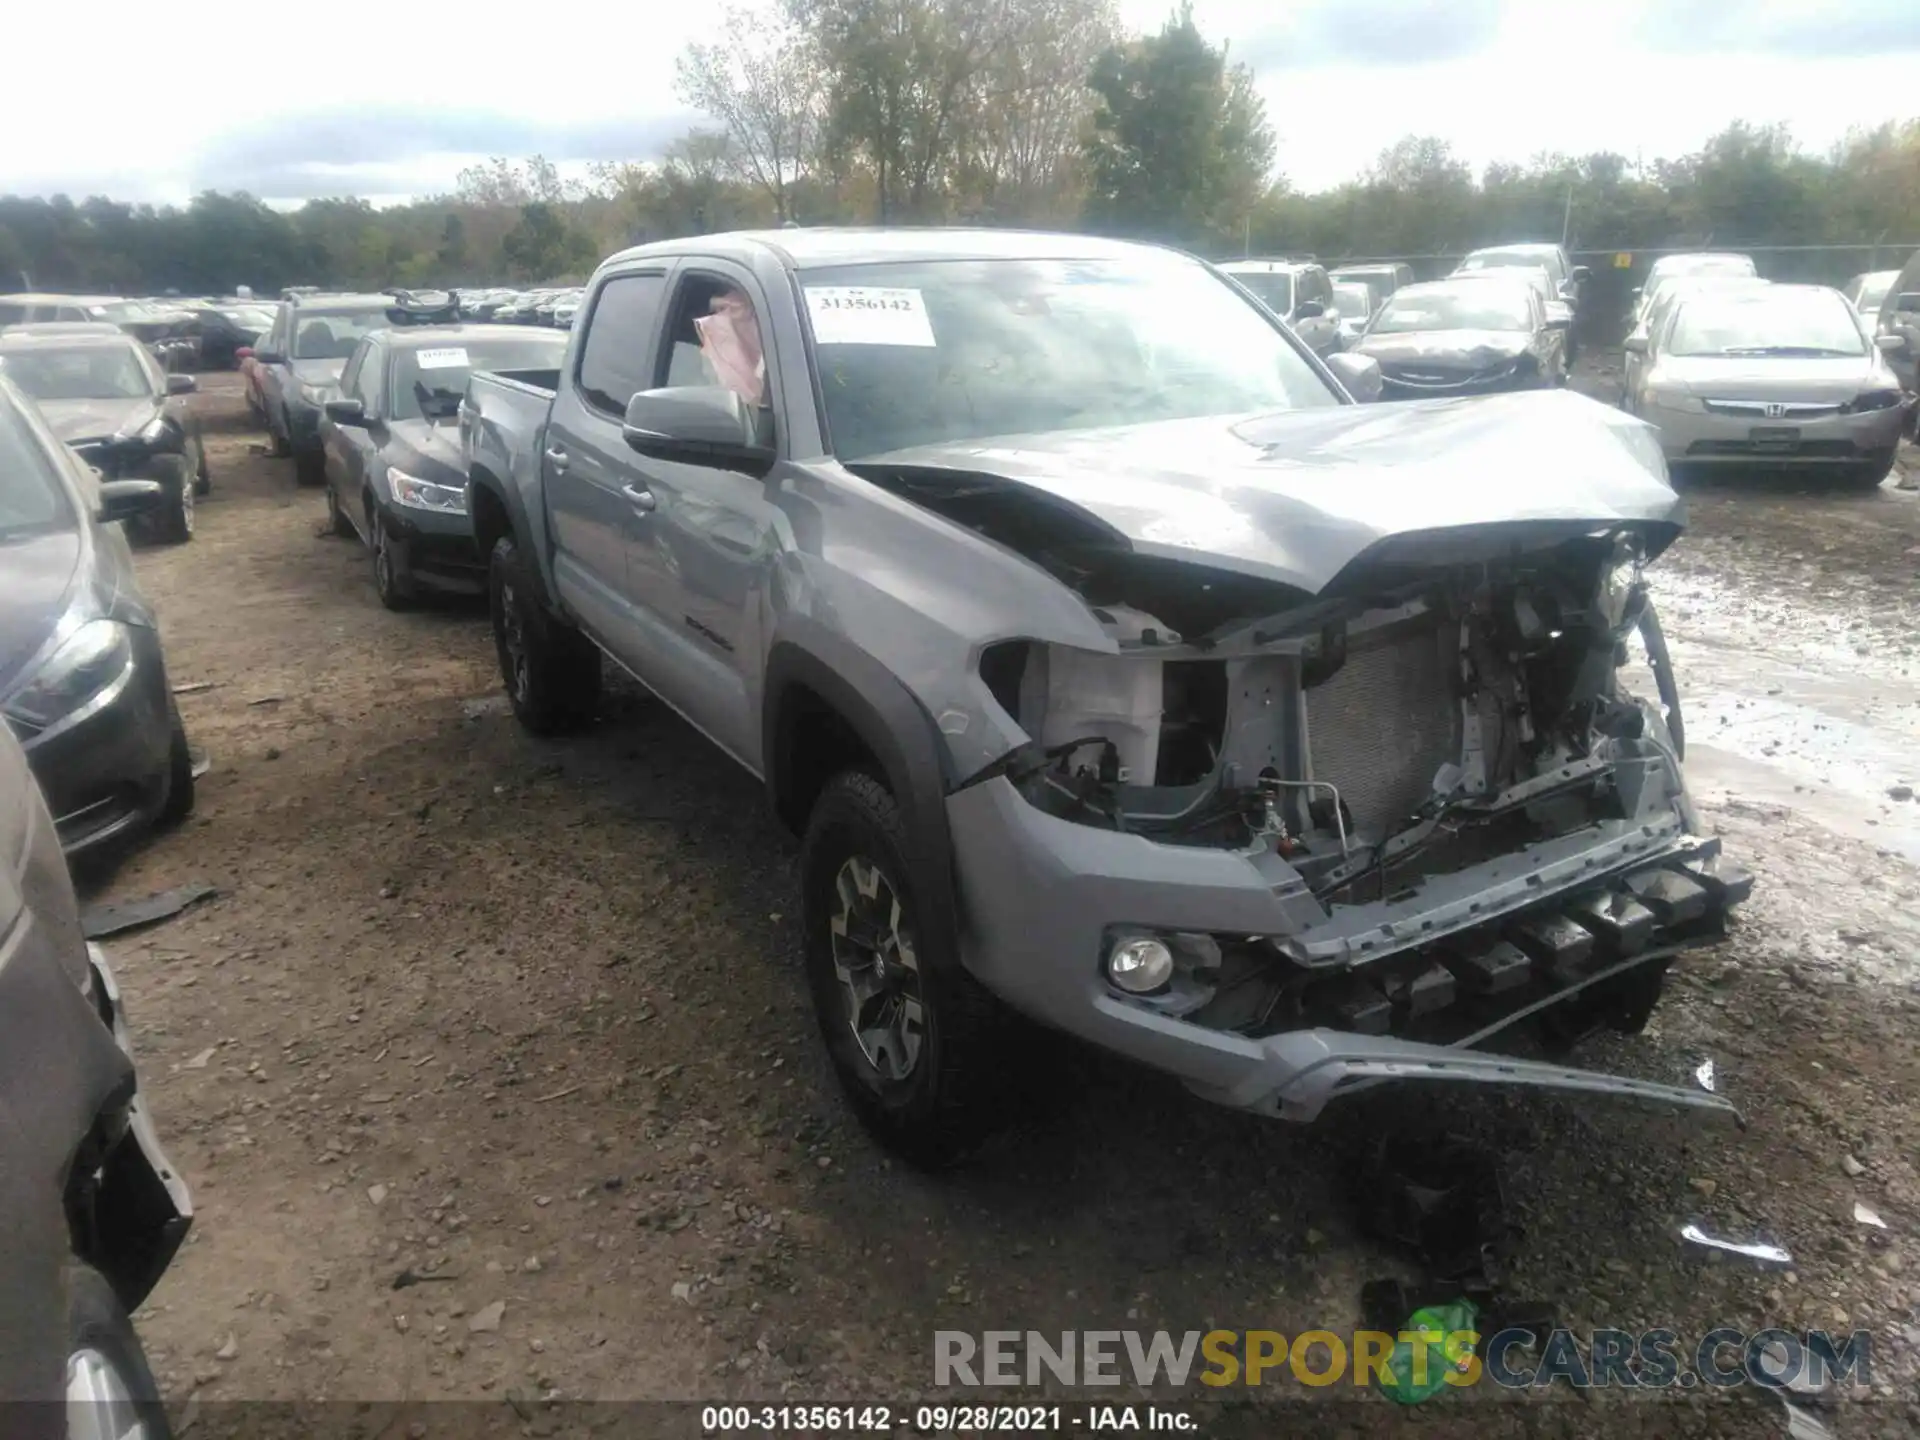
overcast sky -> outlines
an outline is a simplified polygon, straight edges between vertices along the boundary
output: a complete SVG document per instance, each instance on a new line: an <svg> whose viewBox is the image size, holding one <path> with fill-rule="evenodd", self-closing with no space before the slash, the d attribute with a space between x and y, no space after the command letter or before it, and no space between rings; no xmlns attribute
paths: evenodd
<svg viewBox="0 0 1920 1440"><path fill-rule="evenodd" d="M180 201L205 188L244 189L278 202L343 193L390 199L447 190L460 167L484 156L542 153L574 170L593 160L648 159L695 120L672 94L673 55L702 34L708 5L550 0L536 6L455 8L439 40L427 40L426 13L383 0L338 0L158 14L151 0L95 0L85 5L17 6L7 20L9 80L0 90L0 192L98 194L129 200ZM1920 50L1920 2L1903 0L1370 0L1196 0L1201 29L1254 68L1280 141L1279 166L1298 188L1324 189L1364 171L1381 149L1409 132L1445 137L1471 163L1608 149L1650 160L1691 150L1731 118L1786 122L1805 145L1822 149L1851 127L1914 115L1913 63ZM1119 0L1128 25L1154 29L1169 11L1166 0Z"/></svg>

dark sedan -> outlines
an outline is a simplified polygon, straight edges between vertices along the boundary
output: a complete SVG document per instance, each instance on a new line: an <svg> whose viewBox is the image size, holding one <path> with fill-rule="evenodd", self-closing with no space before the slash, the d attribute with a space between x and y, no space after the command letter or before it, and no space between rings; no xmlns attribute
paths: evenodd
<svg viewBox="0 0 1920 1440"><path fill-rule="evenodd" d="M130 552L117 523L162 503L161 489L151 480L101 480L52 432L33 405L0 373L0 711L24 748L56 821L61 843L70 856L101 848L155 823L178 820L193 807L194 783L187 741L171 692L154 615L137 586Z"/></svg>
<svg viewBox="0 0 1920 1440"><path fill-rule="evenodd" d="M123 334L78 333L74 326L24 326L0 334L0 372L36 404L50 429L107 479L142 478L158 482L166 502L143 520L145 528L157 538L177 544L193 538L195 497L209 489L209 471L200 425L183 398L197 387L192 377L164 373L147 349Z"/></svg>
<svg viewBox="0 0 1920 1440"><path fill-rule="evenodd" d="M1526 282L1477 279L1416 284L1395 291L1349 351L1373 358L1380 366L1384 400L1481 394L1565 385L1567 376L1565 312L1550 316L1540 294Z"/></svg>
<svg viewBox="0 0 1920 1440"><path fill-rule="evenodd" d="M360 341L341 378L342 396L327 403L321 425L330 521L335 534L360 537L371 551L377 595L388 609L406 608L425 590L479 595L486 569L474 546L467 508L466 479L456 417L471 371L557 370L568 339L563 332L494 325L440 325L380 331Z"/></svg>
<svg viewBox="0 0 1920 1440"><path fill-rule="evenodd" d="M193 303L184 308L193 316L198 328L198 364L207 369L238 369L240 350L254 345L273 325L272 310L262 306L219 303Z"/></svg>

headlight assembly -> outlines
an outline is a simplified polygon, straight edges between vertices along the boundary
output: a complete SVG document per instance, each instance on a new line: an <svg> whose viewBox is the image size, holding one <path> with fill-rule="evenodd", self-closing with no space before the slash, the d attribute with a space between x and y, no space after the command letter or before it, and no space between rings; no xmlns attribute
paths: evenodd
<svg viewBox="0 0 1920 1440"><path fill-rule="evenodd" d="M427 481L396 468L389 468L387 474L396 502L404 506L438 513L463 515L467 513L467 499L465 485L451 486Z"/></svg>
<svg viewBox="0 0 1920 1440"><path fill-rule="evenodd" d="M4 704L7 716L43 732L123 680L133 664L132 646L125 627L108 619L93 619L77 627Z"/></svg>
<svg viewBox="0 0 1920 1440"><path fill-rule="evenodd" d="M1681 390L1654 387L1645 392L1648 406L1678 412L1697 412L1703 410L1703 405L1697 398Z"/></svg>

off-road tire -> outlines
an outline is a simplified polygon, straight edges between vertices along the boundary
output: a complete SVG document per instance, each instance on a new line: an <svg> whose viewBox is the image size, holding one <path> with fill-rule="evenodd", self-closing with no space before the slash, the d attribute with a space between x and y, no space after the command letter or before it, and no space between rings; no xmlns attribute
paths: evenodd
<svg viewBox="0 0 1920 1440"><path fill-rule="evenodd" d="M406 542L392 535L377 509L370 512L371 543L370 552L376 595L385 609L398 612L413 608L418 598L418 588L411 569Z"/></svg>
<svg viewBox="0 0 1920 1440"><path fill-rule="evenodd" d="M170 740L165 797L157 817L157 823L163 827L177 825L190 815L195 805L196 780L193 772L194 764L188 739L177 707L170 703Z"/></svg>
<svg viewBox="0 0 1920 1440"><path fill-rule="evenodd" d="M531 571L510 537L500 538L489 556L488 581L489 611L502 680L517 720L531 734L546 736L572 732L592 724L601 694L601 653L583 634L549 613L541 602Z"/></svg>
<svg viewBox="0 0 1920 1440"><path fill-rule="evenodd" d="M938 959L948 947L926 944L913 888L923 868L895 798L872 773L850 769L829 780L813 807L802 844L800 860L805 963L816 1016L837 1077L860 1121L881 1144L916 1166L936 1171L961 1163L991 1134L1004 1114L1009 1049L1001 1043L1010 1019L995 999L954 961ZM914 937L923 1025L917 1062L903 1079L886 1078L867 1060L853 1034L833 954L832 922L836 903L836 879L848 859L857 857L879 868L900 902Z"/></svg>
<svg viewBox="0 0 1920 1440"><path fill-rule="evenodd" d="M141 1433L152 1440L170 1440L173 1435L156 1381L131 1321L108 1281L96 1270L76 1262L69 1267L68 1352L70 1359L87 1350L111 1367L130 1403L131 1415L122 1416L122 1424L137 1418L142 1427Z"/></svg>

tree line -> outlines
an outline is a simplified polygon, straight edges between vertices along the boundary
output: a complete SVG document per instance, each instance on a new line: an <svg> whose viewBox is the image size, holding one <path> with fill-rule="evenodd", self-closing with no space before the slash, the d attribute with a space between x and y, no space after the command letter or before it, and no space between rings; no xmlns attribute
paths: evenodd
<svg viewBox="0 0 1920 1440"><path fill-rule="evenodd" d="M276 290L287 285L451 284L577 280L604 254L629 243L712 230L797 223L964 223L1072 228L1178 244L1207 254L1442 255L1508 239L1568 237L1574 246L1897 244L1920 239L1920 120L1886 124L1811 155L1783 129L1735 122L1692 154L1649 161L1606 153L1494 164L1477 173L1440 138L1411 136L1388 148L1364 174L1327 192L1301 193L1275 172L1276 133L1248 69L1203 36L1185 8L1150 35L1123 34L1112 0L782 0L781 7L722 11L714 40L689 46L677 63L677 92L707 118L652 161L597 165L576 178L542 157L494 160L461 172L452 193L379 209L360 198L317 199L283 210L243 193L205 192L183 207L132 205L102 197L0 198L0 286L127 293Z"/></svg>

